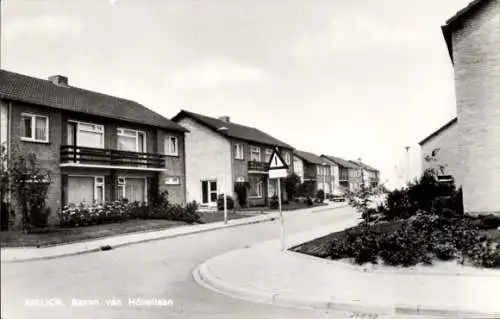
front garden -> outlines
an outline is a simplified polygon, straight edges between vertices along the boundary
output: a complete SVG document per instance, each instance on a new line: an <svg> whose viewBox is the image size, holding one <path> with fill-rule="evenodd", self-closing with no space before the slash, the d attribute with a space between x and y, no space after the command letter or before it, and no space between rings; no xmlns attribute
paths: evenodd
<svg viewBox="0 0 500 319"><path fill-rule="evenodd" d="M461 264L487 268L500 268L500 217L494 215L470 216L463 213L461 189L456 189L454 183L442 183L438 181L436 171L428 170L419 179L409 183L406 187L388 193L385 201L377 207L370 205L371 192L363 188L358 192L349 196L350 204L355 207L362 216L362 222L357 226L310 241L291 249L292 251L335 260L346 259L358 264L371 263L407 267L420 264L431 265L436 261L455 261Z"/></svg>

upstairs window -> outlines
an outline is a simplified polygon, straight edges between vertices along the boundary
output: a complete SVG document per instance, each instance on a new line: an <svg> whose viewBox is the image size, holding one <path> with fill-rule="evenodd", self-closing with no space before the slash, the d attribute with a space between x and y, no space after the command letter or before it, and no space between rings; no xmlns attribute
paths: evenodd
<svg viewBox="0 0 500 319"><path fill-rule="evenodd" d="M244 158L244 148L243 144L235 144L234 147L234 155L235 159L243 160Z"/></svg>
<svg viewBox="0 0 500 319"><path fill-rule="evenodd" d="M256 146L250 146L250 160L253 161L261 161L260 150L260 148Z"/></svg>
<svg viewBox="0 0 500 319"><path fill-rule="evenodd" d="M122 128L118 128L118 150L122 150L127 151L144 153L146 150L146 143L145 132L127 129Z"/></svg>
<svg viewBox="0 0 500 319"><path fill-rule="evenodd" d="M265 160L263 160L267 163L269 163L271 159L272 153L273 155L273 150L271 149L266 149L265 152Z"/></svg>
<svg viewBox="0 0 500 319"><path fill-rule="evenodd" d="M93 148L104 148L104 126L96 124L79 122L70 120L67 124L67 144L77 146Z"/></svg>
<svg viewBox="0 0 500 319"><path fill-rule="evenodd" d="M47 116L43 116L39 115L23 113L21 116L21 139L26 141L41 142L48 142L49 140L48 132L49 128L49 121Z"/></svg>
<svg viewBox="0 0 500 319"><path fill-rule="evenodd" d="M290 165L291 161L291 157L289 152L285 152L284 155L284 159L287 165Z"/></svg>
<svg viewBox="0 0 500 319"><path fill-rule="evenodd" d="M178 138L174 136L166 136L165 139L165 145L164 150L165 148L165 154L168 155L174 156L178 156Z"/></svg>

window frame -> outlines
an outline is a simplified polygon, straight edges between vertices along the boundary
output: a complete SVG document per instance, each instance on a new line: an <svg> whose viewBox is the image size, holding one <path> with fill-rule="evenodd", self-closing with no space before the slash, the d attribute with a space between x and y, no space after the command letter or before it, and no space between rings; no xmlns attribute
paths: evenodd
<svg viewBox="0 0 500 319"><path fill-rule="evenodd" d="M146 132L141 130L132 129L123 127L118 127L117 130L117 139L120 136L128 137L132 137L132 135L128 135L123 132L126 131L131 131L135 132L135 150L131 152L141 153L147 153L147 143ZM141 152L139 150L139 134L143 134L143 144L142 142L143 151ZM119 150L122 151L127 151L125 150ZM117 145L118 145L118 141L117 141Z"/></svg>
<svg viewBox="0 0 500 319"><path fill-rule="evenodd" d="M105 129L103 124L99 124L74 120L68 120L67 123L76 123L75 131L75 139L76 145L73 146L78 147L84 147L91 148L104 149L105 145ZM87 130L82 130L85 131L95 133L100 133L101 135L101 145L97 147L95 146L91 147L87 146L83 146L79 145L79 139L81 127L82 123L84 125L91 125L100 128L100 132L93 131ZM67 125L66 128L67 130Z"/></svg>
<svg viewBox="0 0 500 319"><path fill-rule="evenodd" d="M261 157L261 148L258 146L250 145L250 161L255 161L260 162L262 158ZM258 152L258 160L256 160L252 158L253 156L252 157L253 152L251 151L255 151L256 149Z"/></svg>
<svg viewBox="0 0 500 319"><path fill-rule="evenodd" d="M235 143L234 146L234 158L238 160L244 160L245 156L244 155L244 144L240 143Z"/></svg>
<svg viewBox="0 0 500 319"><path fill-rule="evenodd" d="M148 203L148 182L147 177L141 178L143 177L123 176L119 175L121 176L117 176L116 180L117 190L122 192L122 199L126 199L126 192L127 178L136 179L144 179L144 203ZM124 181L120 181L121 178ZM122 188L121 189L121 190L118 189Z"/></svg>
<svg viewBox="0 0 500 319"><path fill-rule="evenodd" d="M291 157L290 152L283 152L285 162L289 167L291 164Z"/></svg>
<svg viewBox="0 0 500 319"><path fill-rule="evenodd" d="M105 177L103 176L94 176L94 192L93 201L97 203L97 192L99 187L102 187L102 202L97 204L101 204L102 204L106 202L105 193L106 195L105 188ZM99 182L98 179L102 179L102 182Z"/></svg>
<svg viewBox="0 0 500 319"><path fill-rule="evenodd" d="M250 195L250 191L248 197L248 198L255 199L262 199L263 197L264 189L263 191L264 186L264 182L261 180L260 180L254 185L259 185L261 186L257 189L261 191L255 196ZM251 183L250 189L251 188L253 187Z"/></svg>
<svg viewBox="0 0 500 319"><path fill-rule="evenodd" d="M169 176L165 177L165 184L168 185L179 185L181 184L181 180L179 176ZM169 182L169 180L173 180L171 179L176 179L176 182Z"/></svg>
<svg viewBox="0 0 500 319"><path fill-rule="evenodd" d="M172 135L165 135L164 138L164 155L171 156L179 156L179 140L178 136ZM170 153L169 147L169 143L167 145L167 141L169 142L170 140L171 139L175 139L175 153Z"/></svg>
<svg viewBox="0 0 500 319"><path fill-rule="evenodd" d="M264 159L266 163L270 162L272 156L274 152L274 150L270 148L266 148L264 151ZM269 155L269 158L266 156Z"/></svg>
<svg viewBox="0 0 500 319"><path fill-rule="evenodd" d="M31 120L31 137L28 137L22 136L22 130L19 138L23 141L33 142L40 143L49 143L49 117L45 115L43 115L32 113L23 112L22 114L21 112L21 117L20 130L22 126L22 121L23 121L25 117L29 117ZM44 118L46 121L45 127L46 129L46 137L44 140L38 139L36 139L36 120L37 116L39 118Z"/></svg>

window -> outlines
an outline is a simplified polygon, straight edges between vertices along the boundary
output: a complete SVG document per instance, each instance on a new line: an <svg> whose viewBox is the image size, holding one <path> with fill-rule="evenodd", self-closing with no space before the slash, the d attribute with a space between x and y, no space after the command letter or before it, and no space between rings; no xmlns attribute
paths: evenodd
<svg viewBox="0 0 500 319"><path fill-rule="evenodd" d="M260 148L256 146L250 146L250 160L253 161L259 161L261 160L260 153Z"/></svg>
<svg viewBox="0 0 500 319"><path fill-rule="evenodd" d="M165 139L165 154L168 155L174 156L178 156L178 138L173 136L166 136Z"/></svg>
<svg viewBox="0 0 500 319"><path fill-rule="evenodd" d="M250 182L249 197L254 198L262 198L263 190L263 183L261 179L251 179Z"/></svg>
<svg viewBox="0 0 500 319"><path fill-rule="evenodd" d="M79 205L83 203L85 205L91 205L94 201L97 203L103 203L105 200L105 184L103 176L68 176L68 203Z"/></svg>
<svg viewBox="0 0 500 319"><path fill-rule="evenodd" d="M290 165L291 161L290 153L289 152L285 152L284 154L284 158L287 165Z"/></svg>
<svg viewBox="0 0 500 319"><path fill-rule="evenodd" d="M147 202L147 185L146 178L141 178L117 177L117 194L116 198L120 200L126 199L129 203L136 202Z"/></svg>
<svg viewBox="0 0 500 319"><path fill-rule="evenodd" d="M176 176L170 176L165 178L165 184L170 185L180 185L180 177Z"/></svg>
<svg viewBox="0 0 500 319"><path fill-rule="evenodd" d="M104 148L104 129L103 125L73 121L68 121L67 128L67 145L74 145L83 147L98 148Z"/></svg>
<svg viewBox="0 0 500 319"><path fill-rule="evenodd" d="M243 160L244 158L244 145L242 144L235 144L234 147L234 155L235 159L238 159Z"/></svg>
<svg viewBox="0 0 500 319"><path fill-rule="evenodd" d="M245 182L245 178L242 176L238 177L237 176L236 182L240 183Z"/></svg>
<svg viewBox="0 0 500 319"><path fill-rule="evenodd" d="M41 142L48 142L49 140L48 132L49 128L49 121L47 116L43 116L31 114L23 113L21 116L21 139L26 141Z"/></svg>
<svg viewBox="0 0 500 319"><path fill-rule="evenodd" d="M268 163L270 162L272 154L273 154L273 150L271 149L265 149L265 162Z"/></svg>
<svg viewBox="0 0 500 319"><path fill-rule="evenodd" d="M117 142L118 146L118 150L137 152L143 153L146 152L146 141L145 132L140 131L121 128L118 128L118 137Z"/></svg>

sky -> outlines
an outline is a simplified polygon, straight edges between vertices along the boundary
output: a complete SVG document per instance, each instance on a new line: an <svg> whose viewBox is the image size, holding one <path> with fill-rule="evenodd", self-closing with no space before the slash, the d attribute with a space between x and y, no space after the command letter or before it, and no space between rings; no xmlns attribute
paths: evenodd
<svg viewBox="0 0 500 319"><path fill-rule="evenodd" d="M409 169L410 177L420 174L421 153L418 142L456 116L453 69L440 27L460 9L466 6L469 0L334 0L65 0L1 0L1 68L41 78L57 74L68 76L70 85L134 100L169 118L183 109L215 117L228 115L233 122L256 127L300 150L363 161L381 170L382 181L391 188L403 185ZM404 146L410 146L408 157Z"/></svg>

